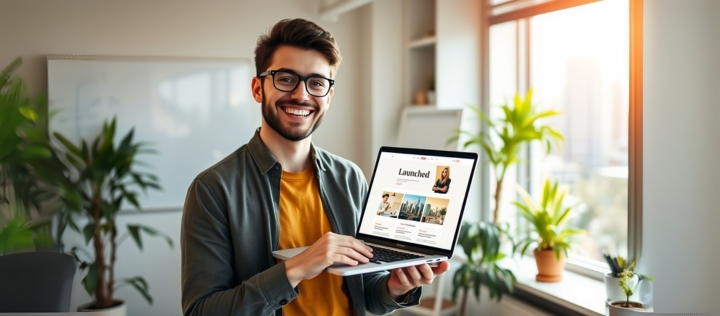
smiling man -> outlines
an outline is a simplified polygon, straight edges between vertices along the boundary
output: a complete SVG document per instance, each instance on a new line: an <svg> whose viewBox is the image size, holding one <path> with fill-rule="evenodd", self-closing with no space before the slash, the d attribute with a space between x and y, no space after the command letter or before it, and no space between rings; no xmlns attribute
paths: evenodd
<svg viewBox="0 0 720 316"><path fill-rule="evenodd" d="M311 135L318 128L329 108L334 91L334 78L341 61L338 45L332 35L314 23L300 19L278 21L269 34L259 38L255 52L256 75L251 82L254 99L262 106L262 125L250 141L232 154L198 175L189 188L184 208L181 237L182 255L182 307L185 315L364 315L366 310L378 314L385 314L402 307L418 304L421 292L418 286L431 283L435 276L448 270L449 265L446 261L433 268L425 264L391 271L344 277L323 273L324 268L336 263L354 265L368 262L373 255L371 249L352 237L356 233L360 210L367 191L367 184L358 167L349 161L329 153L313 145ZM293 248L309 246L303 253L285 262L278 262L271 255L272 250Z"/></svg>

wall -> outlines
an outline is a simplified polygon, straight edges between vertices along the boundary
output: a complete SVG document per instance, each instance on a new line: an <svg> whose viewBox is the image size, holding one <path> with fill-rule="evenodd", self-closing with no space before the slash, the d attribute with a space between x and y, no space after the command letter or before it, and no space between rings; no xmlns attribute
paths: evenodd
<svg viewBox="0 0 720 316"><path fill-rule="evenodd" d="M356 35L364 31L363 15L357 11L341 16L337 22L321 22L317 15L319 0L267 1L232 0L214 1L167 0L141 1L27 0L19 1L3 0L0 5L0 65L5 66L17 56L23 56L24 64L17 73L24 78L33 94L47 91L45 54L219 57L252 58L257 37L282 18L301 17L315 21L328 29L339 40L344 60L337 77L337 88L330 111L313 139L318 145L335 153L355 161L368 161L367 151L361 146L363 135L359 131L367 125L362 118L366 112L367 102L362 102L366 90L355 88L361 85L362 77L357 74L367 62L363 38ZM125 223L137 222L156 228L171 236L175 242L175 248L171 250L159 239L147 239L142 256L129 240L120 249L116 275L121 278L142 275L147 278L155 303L150 308L133 289L125 288L118 290L118 297L128 300L128 315L180 315L180 271L179 228L181 214L179 210L175 212L121 215L118 222ZM91 301L79 284L79 277L73 295L73 306ZM69 246L83 244L78 237L69 236Z"/></svg>
<svg viewBox="0 0 720 316"><path fill-rule="evenodd" d="M283 18L301 17L313 20L325 27L339 40L344 61L337 78L337 88L332 108L314 139L319 145L354 161L362 152L358 146L354 146L360 122L356 119L363 109L358 101L361 90L357 89L359 78L355 75L359 70L362 56L357 35L362 23L355 13L345 14L335 23L320 21L317 14L319 2L314 0L290 1L232 1L228 0L207 2L189 1L111 1L107 2L78 0L46 1L4 1L0 24L3 30L1 35L0 65L5 65L18 55L22 55L25 62L18 73L27 80L32 93L46 92L47 86L45 54L52 54L220 57L245 58L252 59L257 36L269 29L274 23Z"/></svg>
<svg viewBox="0 0 720 316"><path fill-rule="evenodd" d="M644 151L643 244L640 270L656 277L654 288L655 312L720 312L720 302L717 298L717 287L720 282L720 247L717 242L720 238L720 230L716 227L720 221L717 199L720 194L720 145L717 120L720 116L720 35L720 21L716 18L720 10L720 1L709 0L678 1L674 0L645 0L644 69Z"/></svg>
<svg viewBox="0 0 720 316"><path fill-rule="evenodd" d="M480 32L481 28L480 21L480 1L469 0L455 1L437 1L437 8L437 93L438 97L437 106L444 109L461 109L469 105L480 106Z"/></svg>
<svg viewBox="0 0 720 316"><path fill-rule="evenodd" d="M437 107L444 109L463 109L461 130L476 132L480 130L479 119L473 111L466 109L468 105L481 106L480 89L480 75L482 71L480 63L481 35L481 1L464 0L460 1L436 1L437 17L437 99ZM464 221L479 221L482 217L481 213L483 209L487 211L490 205L489 199L482 200L483 195L482 191L490 182L485 182L489 176L481 173L491 169L480 167L485 158L481 155L477 165L466 204ZM460 136L458 143L462 146L470 137L464 134ZM463 150L480 152L479 146L472 146Z"/></svg>
<svg viewBox="0 0 720 316"><path fill-rule="evenodd" d="M370 46L371 70L370 79L371 90L370 125L368 130L364 131L371 134L371 143L369 149L365 154L370 163L366 173L369 179L380 146L397 146L398 123L403 102L402 97L404 41L402 39L403 26L402 22L403 8L401 0L384 0L371 3Z"/></svg>

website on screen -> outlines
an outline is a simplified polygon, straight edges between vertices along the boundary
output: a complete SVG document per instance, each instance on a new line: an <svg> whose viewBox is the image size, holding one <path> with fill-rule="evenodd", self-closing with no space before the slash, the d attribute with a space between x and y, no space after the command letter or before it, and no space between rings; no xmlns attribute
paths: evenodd
<svg viewBox="0 0 720 316"><path fill-rule="evenodd" d="M388 153L381 153L375 173L368 201L360 228L360 233L450 250L460 220L461 210L472 172L473 160L455 158Z"/></svg>

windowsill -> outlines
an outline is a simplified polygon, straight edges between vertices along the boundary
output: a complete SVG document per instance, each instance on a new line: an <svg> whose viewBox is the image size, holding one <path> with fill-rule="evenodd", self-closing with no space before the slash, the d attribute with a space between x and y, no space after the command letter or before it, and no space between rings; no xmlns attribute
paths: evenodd
<svg viewBox="0 0 720 316"><path fill-rule="evenodd" d="M536 296L542 299L584 315L600 316L605 314L605 299L606 295L603 281L599 280L577 273L567 270L563 271L563 281L555 283L538 282L534 279L537 272L535 261L532 257L516 258L503 260L500 264L502 267L511 269L517 278L517 282L515 288L526 292ZM465 261L462 255L454 257L453 259L461 262Z"/></svg>
<svg viewBox="0 0 720 316"><path fill-rule="evenodd" d="M529 257L525 257L517 259L504 261L501 265L512 270L517 279L516 288L523 290L539 297L577 312L586 315L605 315L605 289L603 281L592 278L573 272L567 270L563 271L563 281L554 283L540 282L535 280L537 269L534 258Z"/></svg>

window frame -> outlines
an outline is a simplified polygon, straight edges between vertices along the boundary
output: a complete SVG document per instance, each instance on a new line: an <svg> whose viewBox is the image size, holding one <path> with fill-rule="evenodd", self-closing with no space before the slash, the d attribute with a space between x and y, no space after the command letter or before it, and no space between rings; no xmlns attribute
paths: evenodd
<svg viewBox="0 0 720 316"><path fill-rule="evenodd" d="M629 0L630 41L629 46L629 90L628 145L628 229L628 258L640 261L642 240L643 139L642 135L643 121L643 0ZM490 70L489 59L490 26L515 20L518 25L516 34L517 64L516 85L519 91L528 90L531 81L530 62L531 45L530 18L534 16L601 1L602 0L549 0L535 4L533 0L514 0L491 6L491 0L486 0L481 3L480 62L482 71L480 80L481 102L480 107L486 114L490 110L489 93L489 78ZM566 269L595 279L601 279L610 270L595 260L570 257L567 262ZM482 190L481 195L482 206L480 215L483 220L490 220L491 216L490 200L492 200L490 190ZM483 153L481 168L481 180L485 188L491 187L490 170L487 158ZM518 183L524 183L528 180L532 181L532 163L518 167ZM493 16L493 9L509 4L517 5L517 9L499 14ZM525 149L523 155L532 162L531 150ZM482 132L488 132L486 124L481 126ZM521 44L521 28L524 35ZM529 4L523 7L523 2Z"/></svg>

